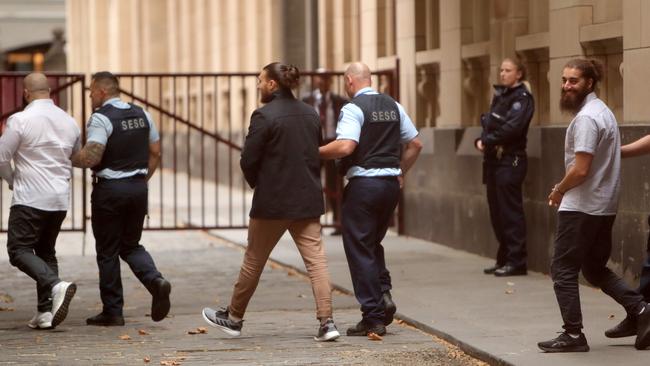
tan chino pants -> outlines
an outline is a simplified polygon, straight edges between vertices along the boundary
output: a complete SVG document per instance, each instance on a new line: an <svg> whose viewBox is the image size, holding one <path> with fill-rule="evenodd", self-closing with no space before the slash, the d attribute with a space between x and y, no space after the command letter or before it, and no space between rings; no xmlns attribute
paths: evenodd
<svg viewBox="0 0 650 366"><path fill-rule="evenodd" d="M234 286L233 294L229 308L230 313L236 317L243 318L245 312L249 302L257 286L262 272L271 252L284 233L288 230L294 241L303 259L311 282L317 310L317 318L326 318L332 316L330 276L328 270L326 256L321 236L321 226L318 219L285 220L257 219L251 218L248 231L248 242L238 279Z"/></svg>

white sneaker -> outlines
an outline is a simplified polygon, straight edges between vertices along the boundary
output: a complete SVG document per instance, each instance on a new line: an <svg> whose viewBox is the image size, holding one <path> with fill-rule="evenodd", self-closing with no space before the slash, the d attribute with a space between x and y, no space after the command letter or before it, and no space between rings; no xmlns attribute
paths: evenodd
<svg viewBox="0 0 650 366"><path fill-rule="evenodd" d="M33 318L27 324L29 328L36 329L47 329L52 328L52 322L53 316L51 312L37 312Z"/></svg>
<svg viewBox="0 0 650 366"><path fill-rule="evenodd" d="M74 295L76 291L76 285L73 283L62 281L55 285L52 289L52 300L53 304L52 309L53 318L52 323L52 327L56 327L65 319L67 315L70 302Z"/></svg>

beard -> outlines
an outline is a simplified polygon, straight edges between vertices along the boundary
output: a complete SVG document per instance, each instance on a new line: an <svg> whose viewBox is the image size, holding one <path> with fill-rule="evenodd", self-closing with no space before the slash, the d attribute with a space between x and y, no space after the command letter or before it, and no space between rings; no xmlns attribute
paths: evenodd
<svg viewBox="0 0 650 366"><path fill-rule="evenodd" d="M260 94L261 94L260 97L261 103L265 104L268 103L273 100L274 96L273 97L273 93L267 92L263 90L262 90Z"/></svg>
<svg viewBox="0 0 650 366"><path fill-rule="evenodd" d="M560 106L561 111L573 114L577 114L581 108L585 98L591 92L585 89L567 91L563 90L561 91Z"/></svg>

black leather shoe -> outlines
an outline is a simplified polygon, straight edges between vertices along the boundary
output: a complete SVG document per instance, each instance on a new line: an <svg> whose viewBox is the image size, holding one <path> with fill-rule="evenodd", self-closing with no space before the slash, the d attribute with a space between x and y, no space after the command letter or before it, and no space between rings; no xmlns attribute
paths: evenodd
<svg viewBox="0 0 650 366"><path fill-rule="evenodd" d="M637 324L636 319L632 317L628 314L626 318L617 325L612 328L605 331L605 336L609 338L619 338L633 336L637 335Z"/></svg>
<svg viewBox="0 0 650 366"><path fill-rule="evenodd" d="M504 266L503 265L497 264L496 264L490 267L486 268L483 270L484 274L494 274L494 272Z"/></svg>
<svg viewBox="0 0 650 366"><path fill-rule="evenodd" d="M643 313L639 314L637 318L637 337L635 341L635 348L638 350L643 350L650 347L650 304L646 304Z"/></svg>
<svg viewBox="0 0 650 366"><path fill-rule="evenodd" d="M386 334L386 330L385 326L380 324L369 326L362 320L353 327L348 328L346 332L347 336L367 336L368 333L374 333L378 335L382 336Z"/></svg>
<svg viewBox="0 0 650 366"><path fill-rule="evenodd" d="M168 281L161 277L154 280L151 286L152 298L151 312L151 316L152 320L158 322L165 318L169 312L170 308L170 302L169 295L171 291L171 285Z"/></svg>
<svg viewBox="0 0 650 366"><path fill-rule="evenodd" d="M86 319L86 324L96 326L124 326L125 322L123 316L113 315L109 315L102 312L96 316L92 317Z"/></svg>
<svg viewBox="0 0 650 366"><path fill-rule="evenodd" d="M388 326L389 325L393 322L395 311L396 313L396 306L392 299L392 295L391 295L390 291L387 291L383 293L383 299L385 308L384 310L385 312L384 325Z"/></svg>
<svg viewBox="0 0 650 366"><path fill-rule="evenodd" d="M517 268L510 265L506 265L496 270L495 269L494 275L498 277L517 276L523 275L527 275L527 271L526 267L521 267Z"/></svg>

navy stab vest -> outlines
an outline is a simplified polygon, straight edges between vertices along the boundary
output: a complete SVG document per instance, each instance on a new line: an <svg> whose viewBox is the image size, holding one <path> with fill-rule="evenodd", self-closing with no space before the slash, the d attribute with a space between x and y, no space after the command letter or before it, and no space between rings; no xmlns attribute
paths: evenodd
<svg viewBox="0 0 650 366"><path fill-rule="evenodd" d="M351 166L359 166L366 169L379 168L399 168L401 155L400 130L401 119L399 110L395 101L389 96L382 94L362 94L349 101L362 109L364 116L364 122L362 126L358 145L352 154L342 159L340 166L340 172L344 175Z"/></svg>
<svg viewBox="0 0 650 366"><path fill-rule="evenodd" d="M108 139L101 162L96 166L91 169L96 172L108 168L115 171L127 172L139 169L144 169L148 168L149 153L149 136L150 128L148 120L142 108L129 103L131 108L127 109L123 109L117 108L110 104L107 104L95 111L109 118L113 128L112 132Z"/></svg>

